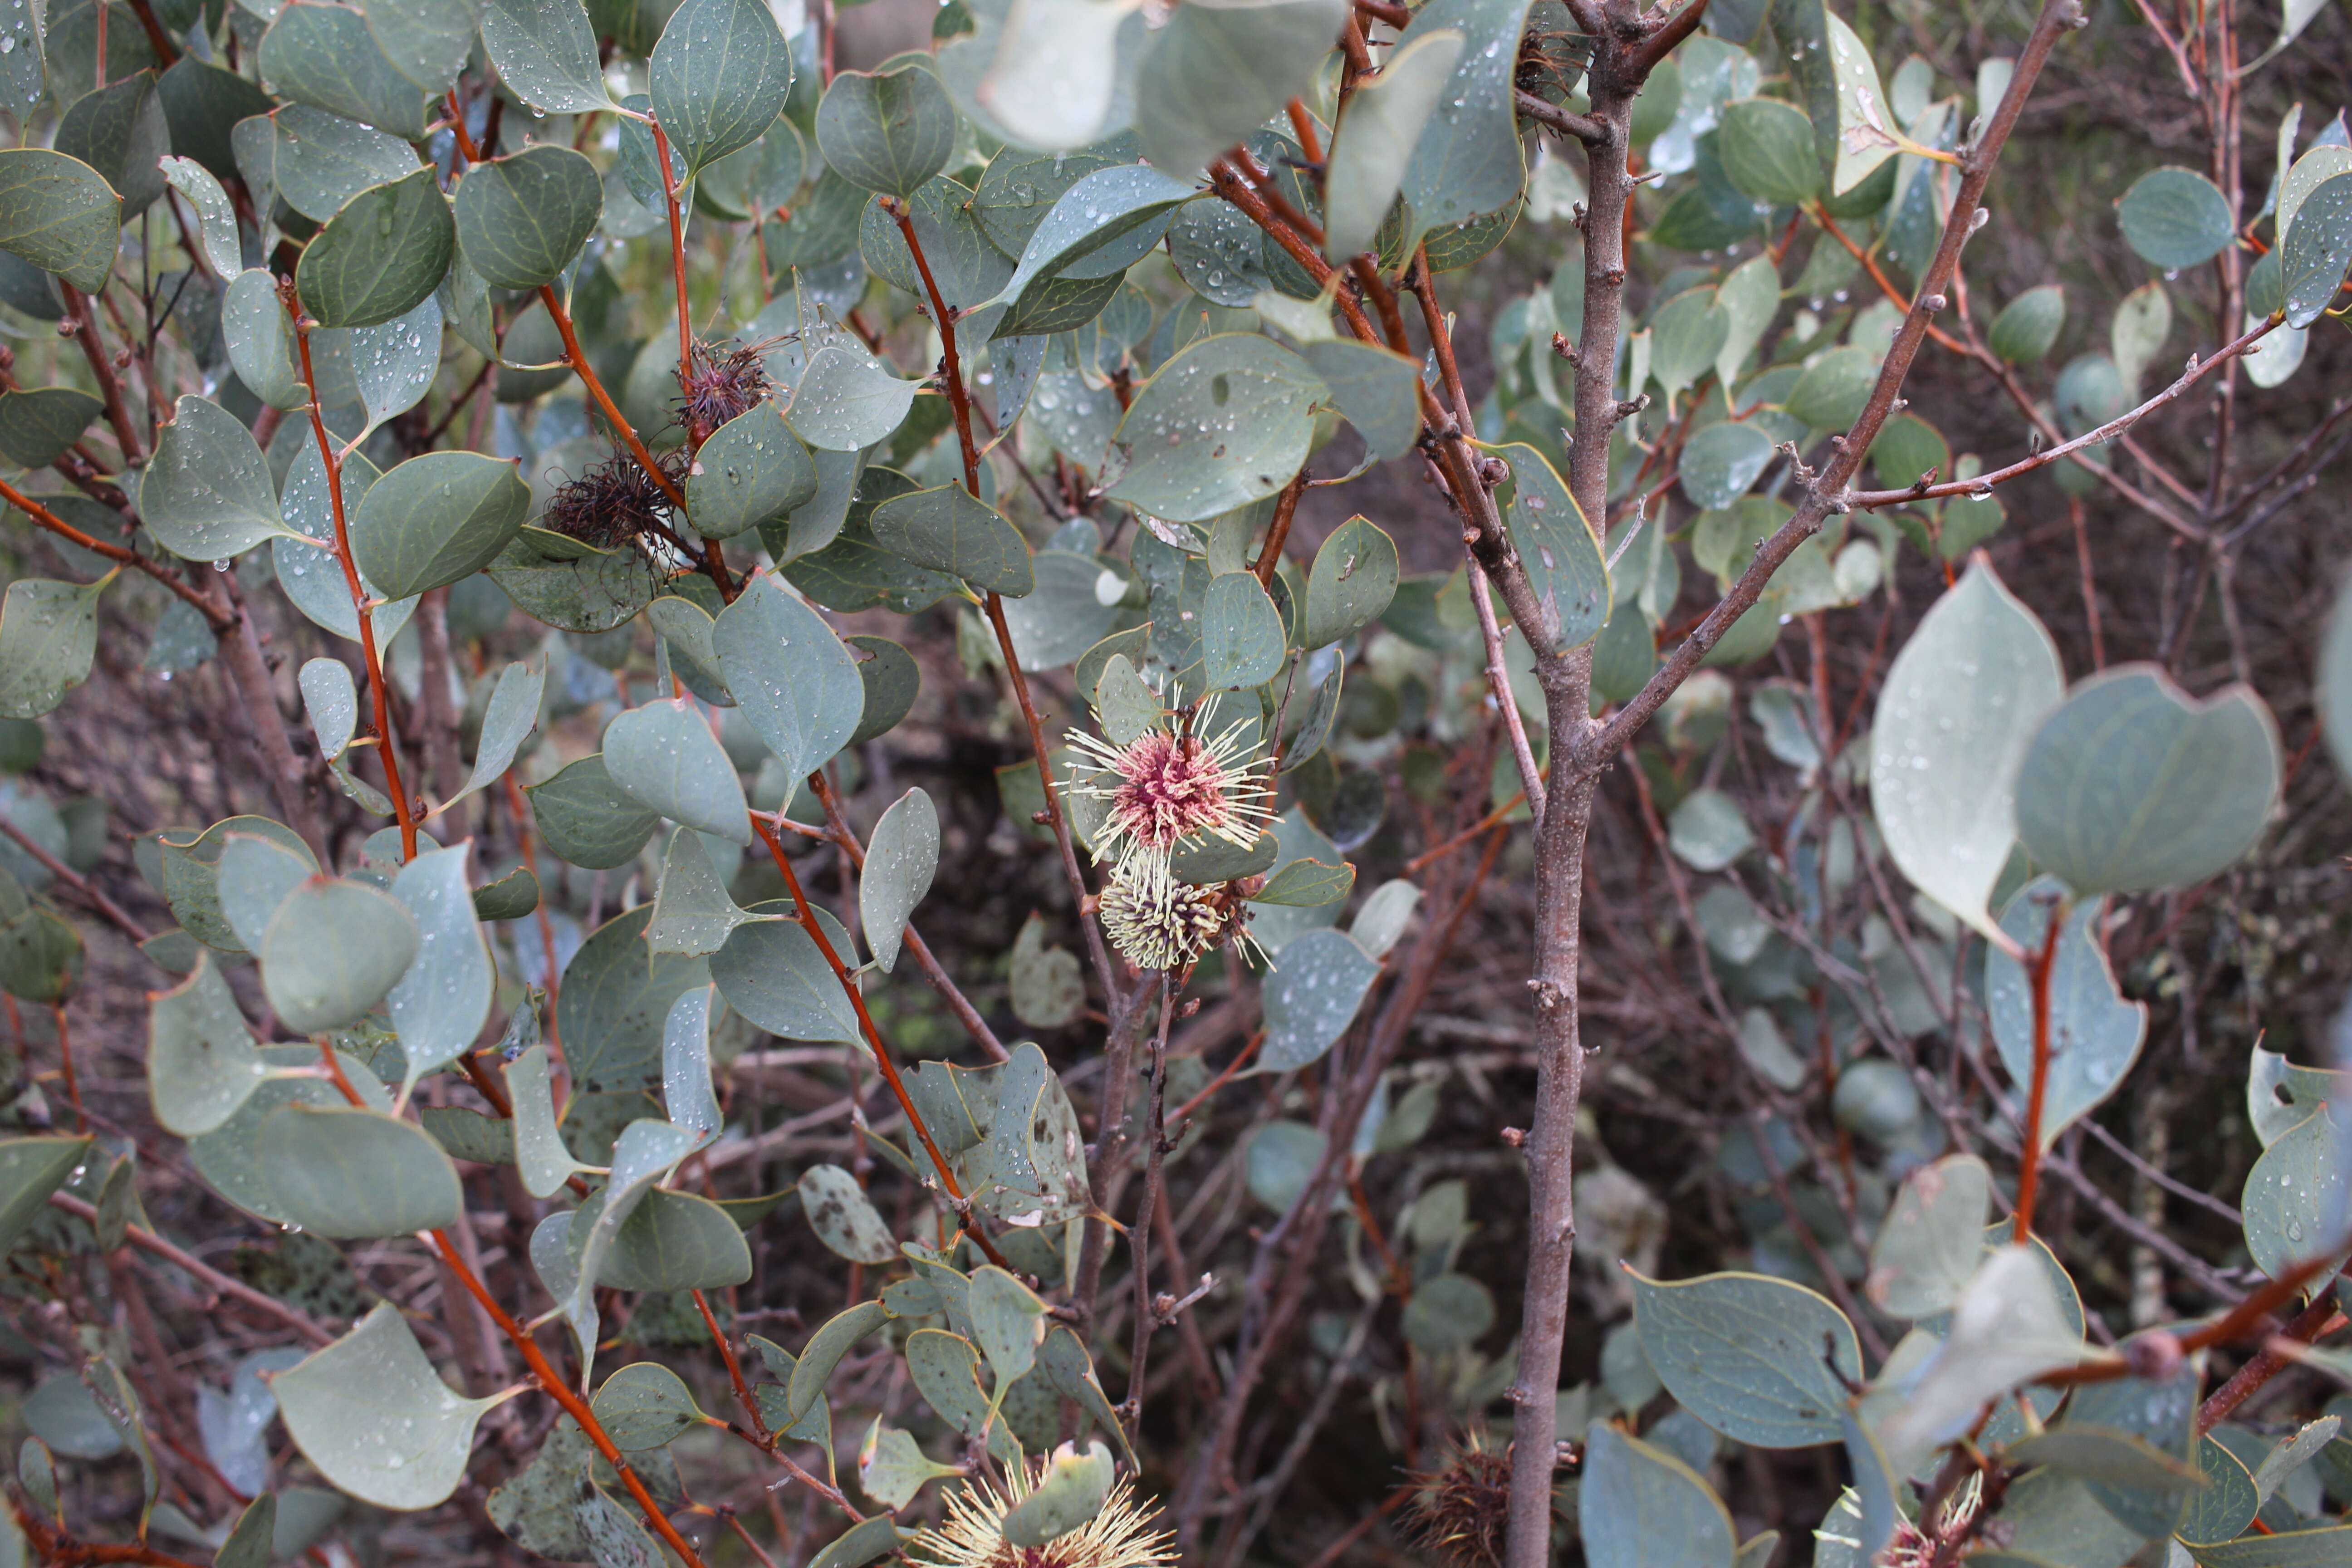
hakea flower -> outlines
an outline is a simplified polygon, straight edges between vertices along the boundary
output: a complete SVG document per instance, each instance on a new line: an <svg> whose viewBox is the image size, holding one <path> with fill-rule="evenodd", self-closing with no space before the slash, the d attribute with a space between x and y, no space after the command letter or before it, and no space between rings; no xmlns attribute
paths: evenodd
<svg viewBox="0 0 2352 1568"><path fill-rule="evenodd" d="M1141 969L1176 971L1192 964L1214 943L1227 924L1227 914L1216 888L1184 883L1174 879L1166 858L1138 853L1117 864L1098 900L1098 913L1111 943L1124 956Z"/></svg>
<svg viewBox="0 0 2352 1568"><path fill-rule="evenodd" d="M1127 1479L1116 1483L1093 1521L1034 1548L1016 1546L1003 1537L1003 1519L1036 1489L1054 1462L1043 1456L1034 1465L1016 1463L1005 1467L1006 1485L1001 1489L982 1479L944 1495L946 1517L940 1523L924 1528L907 1549L919 1568L1159 1568L1174 1561L1171 1532L1149 1528L1150 1509L1138 1501Z"/></svg>
<svg viewBox="0 0 2352 1568"><path fill-rule="evenodd" d="M1165 863L1180 841L1215 837L1244 848L1255 844L1272 819L1269 761L1258 751L1255 724L1242 719L1220 730L1212 730L1212 710L1203 708L1195 724L1175 728L1155 725L1122 746L1086 732L1073 736L1092 769L1070 779L1069 793L1103 803L1108 810L1094 846L1094 858L1125 864L1140 857Z"/></svg>

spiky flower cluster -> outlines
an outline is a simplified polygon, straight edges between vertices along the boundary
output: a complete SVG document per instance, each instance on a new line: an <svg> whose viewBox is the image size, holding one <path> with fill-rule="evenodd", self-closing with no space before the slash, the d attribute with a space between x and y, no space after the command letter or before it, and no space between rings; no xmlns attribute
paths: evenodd
<svg viewBox="0 0 2352 1568"><path fill-rule="evenodd" d="M1099 805L1104 816L1092 845L1095 859L1113 864L1098 909L1113 946L1139 968L1179 970L1197 961L1229 927L1238 906L1215 889L1184 882L1175 875L1171 859L1180 845L1216 838L1244 848L1255 844L1272 818L1269 763L1258 751L1255 726L1245 719L1216 729L1212 709L1204 708L1191 719L1154 724L1121 745L1084 732L1074 738L1086 761L1066 784L1071 795Z"/></svg>
<svg viewBox="0 0 2352 1568"><path fill-rule="evenodd" d="M608 459L558 488L535 524L540 527L602 551L612 551L660 530L671 503L659 484L627 451L615 451ZM684 482L684 454L673 451L655 458L673 485Z"/></svg>
<svg viewBox="0 0 2352 1568"><path fill-rule="evenodd" d="M1195 962L1216 941L1227 920L1215 889L1176 881L1166 861L1139 856L1116 868L1099 900L1099 917L1114 947L1142 969L1178 970Z"/></svg>
<svg viewBox="0 0 2352 1568"><path fill-rule="evenodd" d="M983 1479L944 1494L946 1517L940 1523L924 1528L908 1548L911 1560L926 1568L1158 1568L1173 1561L1171 1532L1150 1528L1150 1510L1137 1500L1128 1479L1118 1481L1092 1521L1036 1547L1020 1547L1004 1539L1004 1517L1034 1490L1053 1461L1042 1458L1034 1468L1019 1462L1005 1468L1006 1485L1001 1490Z"/></svg>
<svg viewBox="0 0 2352 1568"><path fill-rule="evenodd" d="M1094 849L1097 862L1108 858L1122 864L1139 858L1165 861L1181 841L1216 837L1244 848L1254 845L1272 817L1266 760L1255 752L1255 726L1244 719L1210 733L1211 710L1203 709L1194 728L1153 725L1122 747L1088 733L1076 736L1076 744L1094 765L1090 774L1072 780L1071 792L1106 803L1108 814Z"/></svg>
<svg viewBox="0 0 2352 1568"><path fill-rule="evenodd" d="M697 339L679 374L680 396L677 405L681 420L697 444L766 398L773 387L758 346L746 347L732 340L723 346Z"/></svg>

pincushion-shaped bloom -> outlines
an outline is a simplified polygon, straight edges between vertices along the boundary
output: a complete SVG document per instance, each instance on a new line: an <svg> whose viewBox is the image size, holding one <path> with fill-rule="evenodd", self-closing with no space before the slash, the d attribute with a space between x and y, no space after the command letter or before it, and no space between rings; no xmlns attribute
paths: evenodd
<svg viewBox="0 0 2352 1568"><path fill-rule="evenodd" d="M1093 847L1095 858L1125 864L1140 857L1165 862L1179 842L1216 837L1244 848L1255 844L1271 818L1269 763L1260 749L1256 725L1245 719L1217 729L1212 709L1203 707L1191 723L1155 724L1122 746L1082 731L1072 738L1087 762L1067 784L1071 794L1102 803L1106 816Z"/></svg>
<svg viewBox="0 0 2352 1568"><path fill-rule="evenodd" d="M1142 969L1180 970L1197 961L1219 937L1228 919L1215 888L1176 881L1165 858L1138 854L1116 866L1099 900L1099 915L1113 947Z"/></svg>
<svg viewBox="0 0 2352 1568"><path fill-rule="evenodd" d="M946 1516L940 1523L924 1528L907 1550L919 1568L1157 1568L1173 1562L1171 1532L1150 1529L1148 1510L1135 1499L1129 1481L1120 1480L1110 1491L1098 1513L1087 1523L1034 1547L1016 1546L1003 1535L1004 1518L1034 1491L1053 1462L1042 1457L1034 1466L1016 1463L1005 1468L1006 1485L1002 1490L982 1479L944 1494Z"/></svg>

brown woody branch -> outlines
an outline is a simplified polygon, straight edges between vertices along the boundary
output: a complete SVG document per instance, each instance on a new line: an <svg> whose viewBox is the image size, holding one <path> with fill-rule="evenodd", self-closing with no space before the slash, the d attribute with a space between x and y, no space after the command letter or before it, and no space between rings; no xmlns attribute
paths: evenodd
<svg viewBox="0 0 2352 1568"><path fill-rule="evenodd" d="M1605 143L1609 134L1608 126L1588 115L1580 114L1553 104L1524 89L1515 89L1515 100L1518 114L1551 130L1590 145L1598 146Z"/></svg>

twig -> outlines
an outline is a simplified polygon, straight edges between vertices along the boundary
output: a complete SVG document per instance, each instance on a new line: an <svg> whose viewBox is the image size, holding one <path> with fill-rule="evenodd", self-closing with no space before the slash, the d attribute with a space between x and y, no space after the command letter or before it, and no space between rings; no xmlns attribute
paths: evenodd
<svg viewBox="0 0 2352 1568"><path fill-rule="evenodd" d="M82 896L136 945L149 941L149 934L110 897L27 835L12 818L0 815L0 829L56 878Z"/></svg>
<svg viewBox="0 0 2352 1568"><path fill-rule="evenodd" d="M302 1311L215 1268L149 1230L134 1224L125 1226L126 1242L178 1268L221 1296L234 1298L295 1331L310 1343L321 1347L334 1342L334 1335ZM97 1218L96 1206L60 1191L49 1196L51 1205L94 1224Z"/></svg>
<svg viewBox="0 0 2352 1568"><path fill-rule="evenodd" d="M1606 125L1588 115L1580 114L1551 103L1523 89L1515 89L1515 104L1519 114L1549 129L1591 146L1604 145L1610 133Z"/></svg>
<svg viewBox="0 0 2352 1568"><path fill-rule="evenodd" d="M992 1263L1009 1269L1009 1265L981 1226L969 1201L907 1090L903 1078L872 1019L856 982L824 931L772 826L755 815L750 823L767 847L793 899L800 924L821 952L853 1007L870 1052L931 1161L945 1191L959 1217L968 1222L973 1240Z"/></svg>
<svg viewBox="0 0 2352 1568"><path fill-rule="evenodd" d="M2048 927L2039 952L2028 965L2032 1015L2032 1061L2026 1112L2021 1130L2019 1178L2012 1234L2014 1243L2021 1246L2030 1239L2038 1187L2039 1165L2042 1153L2045 1103L2052 1062L2052 975L2058 941L2066 919L2063 905L2048 910Z"/></svg>

